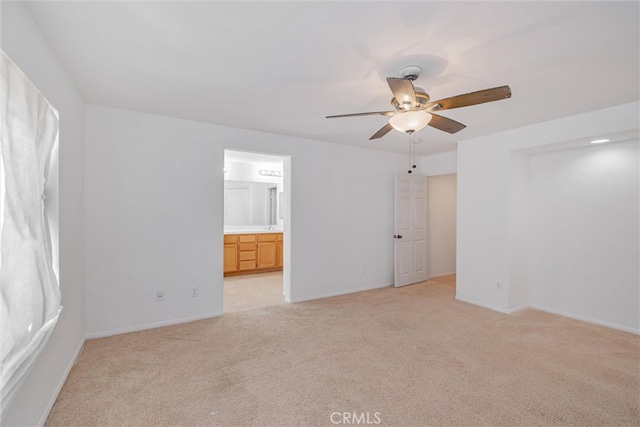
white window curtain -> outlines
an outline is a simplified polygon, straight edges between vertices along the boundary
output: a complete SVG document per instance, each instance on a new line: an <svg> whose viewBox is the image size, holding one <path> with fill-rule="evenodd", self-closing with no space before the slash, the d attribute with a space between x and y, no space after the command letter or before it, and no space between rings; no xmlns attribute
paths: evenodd
<svg viewBox="0 0 640 427"><path fill-rule="evenodd" d="M58 114L30 81L4 53L0 51L0 295L0 322L1 388L0 419L7 407L49 338L61 311L59 288L52 264L52 253L44 191L51 151L58 137Z"/></svg>

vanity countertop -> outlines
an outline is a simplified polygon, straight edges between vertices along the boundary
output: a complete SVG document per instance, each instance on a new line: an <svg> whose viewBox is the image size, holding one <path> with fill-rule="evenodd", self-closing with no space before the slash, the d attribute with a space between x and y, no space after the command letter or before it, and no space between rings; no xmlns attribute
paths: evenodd
<svg viewBox="0 0 640 427"><path fill-rule="evenodd" d="M272 234L283 233L282 229L267 230L261 229L249 229L245 230L232 230L224 231L225 236L226 235L245 234Z"/></svg>

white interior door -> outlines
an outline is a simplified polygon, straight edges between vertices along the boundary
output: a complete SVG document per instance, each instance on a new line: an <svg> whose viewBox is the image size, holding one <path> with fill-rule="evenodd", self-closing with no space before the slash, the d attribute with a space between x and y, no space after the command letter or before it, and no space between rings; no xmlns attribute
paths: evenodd
<svg viewBox="0 0 640 427"><path fill-rule="evenodd" d="M394 286L396 287L408 285L428 280L427 233L427 205L428 177L403 173L396 175L395 200L395 275Z"/></svg>

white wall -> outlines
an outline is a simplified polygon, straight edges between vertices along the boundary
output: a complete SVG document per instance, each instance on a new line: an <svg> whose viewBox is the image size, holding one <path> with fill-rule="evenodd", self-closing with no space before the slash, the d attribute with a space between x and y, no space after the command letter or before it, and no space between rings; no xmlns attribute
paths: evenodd
<svg viewBox="0 0 640 427"><path fill-rule="evenodd" d="M424 175L431 176L456 173L457 169L457 151L450 151L452 152L447 152L436 155L428 156L424 156L419 159L419 168L417 173Z"/></svg>
<svg viewBox="0 0 640 427"><path fill-rule="evenodd" d="M254 182L283 184L283 177L271 176L266 176L260 175L259 171L263 169L277 171L283 174L283 165L276 166L272 164L249 163L232 161L225 161L225 167L226 171L224 175L224 180Z"/></svg>
<svg viewBox="0 0 640 427"><path fill-rule="evenodd" d="M531 231L529 223L530 200L529 191L529 155L519 152L513 151L510 155L509 203L508 222L508 252L509 256L508 289L507 287L509 310L515 310L529 305L530 259L529 249L531 236Z"/></svg>
<svg viewBox="0 0 640 427"><path fill-rule="evenodd" d="M84 300L83 209L83 169L84 143L83 102L23 4L19 2L3 2L1 6L1 48L21 69L60 113L59 165L53 161L50 172L53 178L58 175L59 193L51 187L47 190L49 209L59 209L59 273L63 310L50 340L2 421L2 425L34 425L43 424L49 411L84 340Z"/></svg>
<svg viewBox="0 0 640 427"><path fill-rule="evenodd" d="M530 280L531 304L561 313L568 313L598 322L605 322L637 330L639 325L640 278L638 270L640 201L639 144L637 140L534 155L529 159L530 177L529 183L530 203L530 241L531 271Z"/></svg>
<svg viewBox="0 0 640 427"><path fill-rule="evenodd" d="M86 112L85 229L88 336L97 336L179 321L222 314L223 161L225 148L255 151L291 156L291 218L285 230L285 251L290 250L290 300L298 301L390 285L393 281L393 197L395 172L405 171L406 156L388 153L131 112L89 105ZM155 290L165 291L165 302L154 302ZM191 298L189 289L199 286L199 298Z"/></svg>
<svg viewBox="0 0 640 427"><path fill-rule="evenodd" d="M521 169L514 166L514 162L524 162L522 158L512 155L515 151L579 140L586 144L591 137L637 130L640 126L639 119L640 106L638 102L542 123L458 143L457 293L456 298L501 311L508 312L521 306L522 301L528 297L526 284L510 282L523 275L521 269L526 266L529 248L520 244L523 240L517 233L526 233L526 227L514 227L514 223L519 217L514 213L522 209L522 200L518 201L512 197L516 180L522 182ZM607 228L610 224L600 221L598 225ZM500 281L501 289L496 285ZM617 324L622 329L625 325Z"/></svg>
<svg viewBox="0 0 640 427"><path fill-rule="evenodd" d="M454 274L456 270L456 174L429 176L428 187L428 208L429 272L431 277Z"/></svg>

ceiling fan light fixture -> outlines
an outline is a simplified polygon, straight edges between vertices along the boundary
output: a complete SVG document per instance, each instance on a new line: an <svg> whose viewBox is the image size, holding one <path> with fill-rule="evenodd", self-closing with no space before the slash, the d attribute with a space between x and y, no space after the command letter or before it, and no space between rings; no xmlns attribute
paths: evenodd
<svg viewBox="0 0 640 427"><path fill-rule="evenodd" d="M393 128L401 132L412 133L423 129L430 121L433 116L425 111L406 111L395 115L390 118L389 123Z"/></svg>

